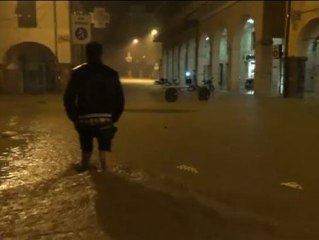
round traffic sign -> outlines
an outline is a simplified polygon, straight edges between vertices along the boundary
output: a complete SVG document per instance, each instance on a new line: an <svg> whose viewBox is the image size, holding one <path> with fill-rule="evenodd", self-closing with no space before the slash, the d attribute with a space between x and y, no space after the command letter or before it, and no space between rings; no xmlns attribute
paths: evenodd
<svg viewBox="0 0 319 240"><path fill-rule="evenodd" d="M277 59L278 58L280 57L279 52L277 49L275 50L273 50L273 57Z"/></svg>
<svg viewBox="0 0 319 240"><path fill-rule="evenodd" d="M78 27L75 31L75 35L78 40L85 40L88 36L88 32L85 28L81 27Z"/></svg>

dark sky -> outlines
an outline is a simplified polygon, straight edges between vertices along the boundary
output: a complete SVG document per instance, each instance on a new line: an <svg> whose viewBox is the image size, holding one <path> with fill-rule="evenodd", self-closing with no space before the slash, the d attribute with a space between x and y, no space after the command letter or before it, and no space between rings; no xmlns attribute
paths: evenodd
<svg viewBox="0 0 319 240"><path fill-rule="evenodd" d="M155 14L164 1L80 1L76 2L72 2L72 4L77 10L81 10L85 13L93 12L94 7L103 7L106 11L110 13L110 23L105 28L99 29L92 27L92 40L103 43L105 51L104 56L107 64L121 72L126 72L125 64L124 60L127 53L127 47L131 42L133 37L141 37L151 31L151 28L160 26L160 24L153 23L152 18L149 13L153 13ZM130 15L130 8L137 5L141 5L145 7L145 11L141 14Z"/></svg>

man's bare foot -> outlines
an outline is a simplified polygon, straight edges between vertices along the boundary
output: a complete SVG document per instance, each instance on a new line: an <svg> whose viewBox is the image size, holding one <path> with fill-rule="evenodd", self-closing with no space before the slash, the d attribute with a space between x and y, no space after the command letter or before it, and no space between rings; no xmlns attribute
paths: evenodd
<svg viewBox="0 0 319 240"><path fill-rule="evenodd" d="M97 172L105 172L107 169L105 161L100 161L100 163L97 169Z"/></svg>
<svg viewBox="0 0 319 240"><path fill-rule="evenodd" d="M85 164L81 163L83 162L78 162L76 163L75 163L73 167L77 172L81 173L87 171L89 168L89 166Z"/></svg>

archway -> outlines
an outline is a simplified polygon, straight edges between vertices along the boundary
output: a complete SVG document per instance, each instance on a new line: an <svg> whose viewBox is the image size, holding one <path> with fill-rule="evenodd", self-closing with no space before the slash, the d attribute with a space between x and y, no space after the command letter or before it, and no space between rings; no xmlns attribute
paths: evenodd
<svg viewBox="0 0 319 240"><path fill-rule="evenodd" d="M187 52L187 69L186 71L190 78L191 77L193 79L193 83L195 84L197 83L196 78L196 43L195 39L191 39L188 43Z"/></svg>
<svg viewBox="0 0 319 240"><path fill-rule="evenodd" d="M253 18L248 18L245 23L241 37L240 44L240 69L239 88L240 93L254 94L253 84L254 86L255 70L256 66L255 65L255 26Z"/></svg>
<svg viewBox="0 0 319 240"><path fill-rule="evenodd" d="M183 85L185 84L185 77L187 65L187 48L186 44L184 44L180 47L179 62L179 76L180 84Z"/></svg>
<svg viewBox="0 0 319 240"><path fill-rule="evenodd" d="M8 92L33 93L55 92L59 87L58 76L58 63L56 57L49 48L41 44L33 42L25 42L12 46L6 53L4 62L5 68L5 83L4 90Z"/></svg>
<svg viewBox="0 0 319 240"><path fill-rule="evenodd" d="M310 21L303 29L300 33L298 40L298 55L307 57L305 72L305 81L304 90L307 95L312 95L319 96L319 45L318 47L319 41L319 17Z"/></svg>
<svg viewBox="0 0 319 240"><path fill-rule="evenodd" d="M209 34L204 33L200 38L198 54L198 69L197 73L198 85L202 85L204 80L206 80L211 79L212 75L211 61L212 57L211 46L212 46L211 42L211 38L207 35Z"/></svg>
<svg viewBox="0 0 319 240"><path fill-rule="evenodd" d="M219 86L221 90L225 90L227 89L228 79L227 73L228 69L228 33L226 28L225 28L222 33L221 35L219 47L219 63L218 82Z"/></svg>

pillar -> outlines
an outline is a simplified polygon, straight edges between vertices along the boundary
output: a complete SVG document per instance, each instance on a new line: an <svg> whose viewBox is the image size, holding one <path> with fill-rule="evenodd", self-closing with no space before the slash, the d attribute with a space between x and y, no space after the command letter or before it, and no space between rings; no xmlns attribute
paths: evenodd
<svg viewBox="0 0 319 240"><path fill-rule="evenodd" d="M254 91L256 96L270 96L271 94L272 78L272 63L273 59L272 52L272 40L270 39L268 40L263 40L259 42L256 43L255 50L255 59L256 65L255 72L254 87Z"/></svg>

